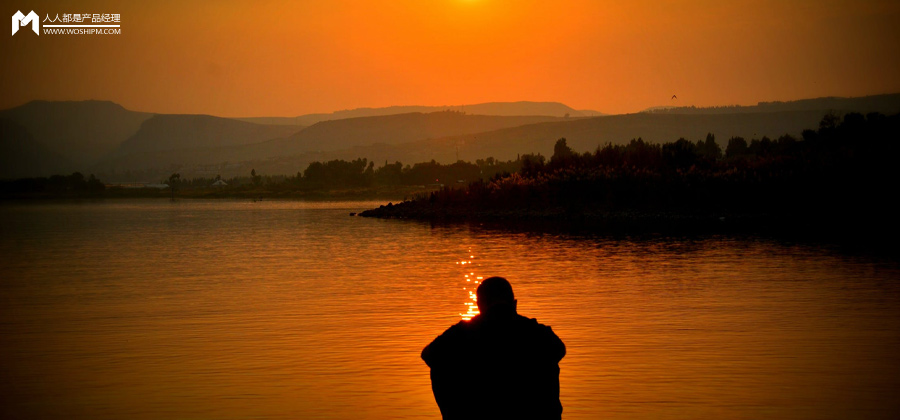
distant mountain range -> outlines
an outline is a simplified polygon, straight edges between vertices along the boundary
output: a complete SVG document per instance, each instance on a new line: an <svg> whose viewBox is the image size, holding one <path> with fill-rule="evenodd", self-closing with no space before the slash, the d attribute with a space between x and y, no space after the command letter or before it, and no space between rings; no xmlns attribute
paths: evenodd
<svg viewBox="0 0 900 420"><path fill-rule="evenodd" d="M723 114L796 111L812 111L831 110L839 112L851 111L865 114L871 112L879 112L885 114L893 114L900 113L900 102L897 94L885 94L851 98L828 97L790 101L783 101L761 102L754 106L741 106L737 105L709 107L684 107L662 106L649 108L643 113L686 114Z"/></svg>
<svg viewBox="0 0 900 420"><path fill-rule="evenodd" d="M235 146L257 143L272 139L291 135L303 129L303 126L256 124L237 120L206 115L169 115L159 114L145 120L136 132L119 145L114 154L118 156L144 152Z"/></svg>
<svg viewBox="0 0 900 420"><path fill-rule="evenodd" d="M275 158L259 159L248 163L259 171L270 173L295 173L298 168L305 168L310 162L365 157L378 163L399 161L409 164L433 160L444 163L451 163L459 159L470 161L491 157L505 161L515 159L521 154L540 153L549 158L553 152L553 146L557 139L565 137L570 148L578 152L593 151L607 143L623 144L637 138L656 143L670 142L682 137L695 141L705 139L707 133L712 133L723 148L730 137L739 136L749 139L765 137L776 138L784 134L799 136L804 129L817 127L827 110L805 111L695 115L660 115L641 113L554 121L524 125L467 135L452 136L394 144L378 144L362 145L349 149L312 151Z"/></svg>
<svg viewBox="0 0 900 420"><path fill-rule="evenodd" d="M375 144L397 144L420 140L459 135L467 135L504 128L521 126L543 122L564 120L564 118L541 116L511 116L475 115L452 111L424 113L419 112L370 117L363 117L326 121L315 124L284 139L273 140L260 145L271 149L270 154L291 154L308 151L330 151Z"/></svg>
<svg viewBox="0 0 900 420"><path fill-rule="evenodd" d="M559 103L539 102L492 103L452 107L409 107L369 108L288 118L224 118L206 115L155 114L130 111L114 103L101 101L61 102L36 101L0 112L0 179L79 172L94 173L104 181L158 181L177 171L184 177L247 175L251 168L268 175L301 173L312 160L367 158L376 161L412 163L433 160L448 163L458 159L473 160L490 156L507 161L525 153L552 154L552 145L559 137L566 137L570 147L580 152L593 150L606 143L622 143L638 137L654 142L673 141L681 137L697 141L711 131L723 147L732 135L748 138L775 137L785 134L799 135L803 129L816 127L824 114L854 112L900 113L900 94L851 98L824 98L787 102L769 102L747 107L679 108L656 109L636 114L589 117L595 111L578 111Z"/></svg>
<svg viewBox="0 0 900 420"><path fill-rule="evenodd" d="M146 170L174 165L214 167L217 163L261 160L312 153L333 152L371 145L378 147L458 135L468 135L486 131L550 121L561 121L565 118L533 116L497 116L471 115L450 111L426 113L414 113L369 117L362 117L321 122L287 135L277 136L274 129L283 129L296 126L269 125L265 126L234 120L217 121L220 127L241 124L263 128L272 135L268 141L236 143L233 136L222 136L219 144L211 144L208 137L193 136L208 141L167 141L163 143L157 142L161 129L148 130L156 117L149 119L134 136L128 140L114 157L101 161L97 166L104 171ZM287 173L295 173L305 167ZM144 153L133 153L138 150ZM239 138L249 138L245 135Z"/></svg>
<svg viewBox="0 0 900 420"><path fill-rule="evenodd" d="M0 177L5 174L8 178L17 177L29 177L44 176L55 173L64 174L72 173L77 166L59 154L49 149L40 142L36 141L24 126L10 120L0 119Z"/></svg>
<svg viewBox="0 0 900 420"><path fill-rule="evenodd" d="M560 138L566 138L568 146L579 152L592 151L609 143L623 144L637 138L654 143L672 142L682 137L693 141L704 139L708 133L714 134L719 144L724 148L729 138L738 136L750 139L766 136L776 138L784 134L789 134L799 137L804 129L817 127L827 110L722 114L656 114L640 113L536 124L509 128L478 134L477 139L464 136L457 136L406 144L406 154L423 157L428 154L441 161L452 161L458 148L460 159L469 160L491 156L503 160L515 159L519 154L540 153L548 157L552 155L554 142Z"/></svg>
<svg viewBox="0 0 900 420"><path fill-rule="evenodd" d="M58 154L71 163L73 168L80 168L84 170L97 163L100 159L120 146L122 142L137 131L143 122L154 114L130 111L113 102L93 101L63 101L59 102L33 101L18 107L0 111L0 118L11 121L25 128L35 142L41 147ZM1 171L0 176L13 175ZM43 167L44 163L35 163L35 166ZM54 168L55 164L45 163Z"/></svg>
<svg viewBox="0 0 900 420"><path fill-rule="evenodd" d="M319 122L354 118L393 115L411 113L430 113L444 111L453 111L479 115L504 116L534 116L577 117L600 116L605 114L590 110L576 110L557 102L535 102L521 101L519 102L496 102L468 105L442 106L396 106L381 108L361 108L350 110L345 110L328 113L309 114L295 117L262 117L238 118L244 121L262 124L297 125L312 125Z"/></svg>

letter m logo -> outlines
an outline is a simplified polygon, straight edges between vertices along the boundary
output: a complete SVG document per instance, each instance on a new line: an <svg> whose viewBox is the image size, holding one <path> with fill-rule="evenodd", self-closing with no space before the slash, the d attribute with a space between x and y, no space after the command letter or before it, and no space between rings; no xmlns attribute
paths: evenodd
<svg viewBox="0 0 900 420"><path fill-rule="evenodd" d="M20 27L23 27L31 23L33 31L39 36L39 23L40 19L38 15L32 10L28 15L23 15L21 11L17 11L12 17L12 35L16 34Z"/></svg>

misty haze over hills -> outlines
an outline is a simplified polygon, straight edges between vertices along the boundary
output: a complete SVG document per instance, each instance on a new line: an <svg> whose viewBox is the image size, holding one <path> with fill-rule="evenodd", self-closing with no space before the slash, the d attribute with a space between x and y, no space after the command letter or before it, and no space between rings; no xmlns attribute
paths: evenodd
<svg viewBox="0 0 900 420"><path fill-rule="evenodd" d="M718 114L741 113L800 111L816 111L825 109L839 111L851 110L863 114L874 112L879 112L885 114L891 114L900 113L900 103L898 103L897 94L884 94L853 98L828 97L790 101L782 101L760 102L754 106L739 106L735 105L697 108L698 107L680 107L664 106L650 108L642 112L674 114Z"/></svg>
<svg viewBox="0 0 900 420"><path fill-rule="evenodd" d="M80 172L94 174L108 182L156 182L176 171L184 177L248 175L251 168L268 175L301 173L311 161L366 158L379 163L400 161L406 164L435 160L444 163L490 157L508 161L523 153L552 154L553 143L560 137L567 138L569 146L578 152L591 151L607 143L621 144L638 137L651 142L671 142L681 137L697 141L711 131L722 147L732 135L748 138L777 137L783 134L799 135L803 129L815 128L825 113L874 112L893 114L900 112L900 94L851 98L825 98L786 102L770 102L748 107L733 106L706 108L688 107L650 110L642 113L587 118L584 113L558 103L527 102L478 104L456 107L408 107L370 108L289 118L224 118L205 115L166 115L130 111L114 103L101 101L61 102L36 101L0 112L0 151L4 152L0 179Z"/></svg>
<svg viewBox="0 0 900 420"><path fill-rule="evenodd" d="M28 176L47 175L55 173L71 173L77 166L67 159L43 146L41 142L36 141L24 126L10 120L0 119L0 168L1 174L16 174L8 177L19 176Z"/></svg>
<svg viewBox="0 0 900 420"><path fill-rule="evenodd" d="M90 101L63 101L57 102L33 101L18 107L0 111L0 118L11 121L25 128L39 147L57 153L73 164L68 168L57 168L59 163L46 163L31 162L36 167L47 167L51 172L60 171L85 170L98 162L101 158L119 147L123 141L136 132L144 121L154 114L130 111L113 102L88 100ZM23 176L1 172L0 176ZM46 172L36 172L25 176L47 174Z"/></svg>
<svg viewBox="0 0 900 420"><path fill-rule="evenodd" d="M145 133L153 119L148 120L138 133L128 140L128 146L134 149L139 141L147 144L139 147L143 153L130 153L124 150L113 158L102 160L97 166L101 172L120 172L130 170L146 170L174 165L195 166L204 166L197 169L200 175L215 175L232 168L235 162L257 161L254 165L267 169L267 173L295 173L310 162L302 159L280 169L288 172L274 172L269 162L275 158L352 150L357 147L373 145L377 148L417 141L526 125L540 122L565 120L557 117L525 116L512 117L500 116L469 115L459 112L443 111L425 114L414 113L324 121L298 131L288 136L260 142L231 143L218 146L208 142L198 143L189 141L157 143L158 133ZM269 125L265 126L248 123L243 121L217 121L222 125L245 124L250 126L265 127L272 133L271 129L284 129L291 126ZM303 167L298 169L290 165L299 165ZM216 117L206 117L211 122ZM216 168L216 164L223 164L221 168ZM247 172L242 169L237 173Z"/></svg>
<svg viewBox="0 0 900 420"><path fill-rule="evenodd" d="M240 120L262 124L309 125L324 121L363 117L381 116L412 113L430 113L444 111L455 111L469 114L499 116L532 116L577 117L598 116L605 115L596 111L588 110L579 111L557 102L536 102L520 101L518 102L494 102L470 105L440 106L394 106L382 108L361 108L350 110L345 110L328 113L309 114L296 117L271 117L239 118Z"/></svg>
<svg viewBox="0 0 900 420"><path fill-rule="evenodd" d="M491 156L503 160L515 159L519 153L540 153L546 156L553 155L553 146L558 138L565 137L570 148L578 152L591 151L607 143L622 144L639 137L646 141L657 143L670 142L682 137L692 140L704 139L707 133L714 133L723 148L729 137L739 136L748 139L765 136L776 137L785 134L799 135L804 129L817 127L825 111L786 111L769 113L756 113L676 115L631 114L520 126L478 134L477 138L458 136L406 144L394 153L415 156L422 160L428 156L439 161L453 162L457 147L461 159L470 160ZM369 152L373 157L378 150L369 147Z"/></svg>
<svg viewBox="0 0 900 420"><path fill-rule="evenodd" d="M375 144L398 144L412 141L475 133L550 121L559 121L563 118L543 116L508 116L474 115L451 111L441 111L429 113L410 113L372 117L364 117L327 121L317 123L287 138L269 141L258 146L271 149L267 154L279 152L290 154L309 151L330 151Z"/></svg>
<svg viewBox="0 0 900 420"><path fill-rule="evenodd" d="M156 151L234 146L257 143L295 133L303 129L303 126L256 124L237 120L206 115L155 115L142 123L141 127L120 145L114 153L115 157L136 153Z"/></svg>

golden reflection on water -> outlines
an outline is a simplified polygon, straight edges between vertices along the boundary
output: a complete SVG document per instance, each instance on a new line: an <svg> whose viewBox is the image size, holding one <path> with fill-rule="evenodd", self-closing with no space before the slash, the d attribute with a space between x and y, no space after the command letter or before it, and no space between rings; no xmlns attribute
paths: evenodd
<svg viewBox="0 0 900 420"><path fill-rule="evenodd" d="M900 263L848 256L817 246L795 245L760 239L700 238L612 239L530 234L346 217L348 212L378 205L345 203L116 200L88 203L0 205L0 418L26 419L154 420L164 418L219 419L440 419L431 389L428 369L419 356L422 348L450 325L478 314L474 291L483 278L501 274L512 282L520 313L552 327L569 351L560 364L560 395L566 419L794 419L898 419L900 383Z"/></svg>
<svg viewBox="0 0 900 420"><path fill-rule="evenodd" d="M468 250L469 257L455 263L460 266L463 272L463 290L466 291L466 299L464 303L467 312L459 314L463 321L468 321L480 313L477 306L477 301L476 290L480 282L484 278L481 276L477 276L474 269L481 264L474 264L475 255L472 255L472 250Z"/></svg>

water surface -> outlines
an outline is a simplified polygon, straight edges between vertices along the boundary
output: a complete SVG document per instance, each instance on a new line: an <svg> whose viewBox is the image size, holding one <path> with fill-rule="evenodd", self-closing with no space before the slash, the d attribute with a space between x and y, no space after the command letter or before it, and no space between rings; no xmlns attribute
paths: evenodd
<svg viewBox="0 0 900 420"><path fill-rule="evenodd" d="M382 203L111 200L94 202L0 204L0 385L2 418L190 419L416 419L441 417L431 394L427 366L418 358L422 347L448 326L469 315L470 293L479 277L503 275L512 281L521 313L553 327L569 348L561 364L561 398L566 419L784 418L789 419L898 418L900 410L900 268L895 260L842 254L829 247L747 238L610 238L539 234L351 217L347 214Z"/></svg>

